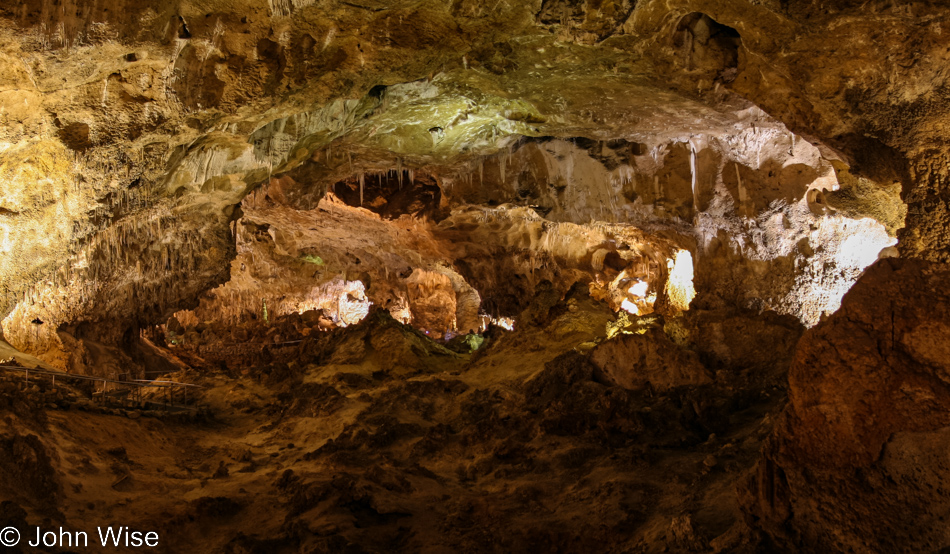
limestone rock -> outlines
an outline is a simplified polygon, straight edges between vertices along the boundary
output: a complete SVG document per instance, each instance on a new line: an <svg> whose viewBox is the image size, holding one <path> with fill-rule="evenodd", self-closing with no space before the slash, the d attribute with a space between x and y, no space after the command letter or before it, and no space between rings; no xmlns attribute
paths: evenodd
<svg viewBox="0 0 950 554"><path fill-rule="evenodd" d="M935 551L947 546L950 356L945 267L893 260L893 256L950 263L949 10L941 1L839 0L566 0L504 1L312 0L19 0L0 3L0 332L16 349L69 372L114 376L176 372L205 384L198 394L225 412L215 425L173 434L165 425L193 416L174 412L162 421L130 421L87 383L75 414L43 409L55 400L39 384L0 379L0 414L11 433L0 437L0 494L48 521L72 525L98 514L159 513L172 542L200 551L622 551L702 550ZM209 485L229 495L182 510L170 502L209 482L192 477L197 464L226 457L229 446L252 449L261 466ZM142 454L132 495L117 506L100 499L107 468L97 453L115 439ZM623 330L629 315L667 317L666 329L604 341L605 327ZM771 435L758 471L742 489L750 526L739 524L733 485ZM487 328L482 349L454 353L431 339ZM790 364L791 404L772 432ZM241 519L262 524L223 531L218 524L242 510ZM289 438L311 450L308 460L285 446ZM733 448L714 451L713 432ZM861 278L839 314L842 296Z"/></svg>
<svg viewBox="0 0 950 554"><path fill-rule="evenodd" d="M656 390L663 391L676 387L687 385L700 385L710 383L712 379L709 373L699 360L697 354L677 347L660 329L652 329L643 334L622 334L601 344L592 351L591 359L609 381L628 389L635 390L651 387Z"/></svg>
<svg viewBox="0 0 950 554"><path fill-rule="evenodd" d="M950 266L920 261L885 259L875 264L845 297L841 310L802 337L789 374L789 402L755 472L740 489L749 516L778 540L793 540L804 552L855 551L896 552L937 551L950 545L950 535L938 521L950 516L950 476L947 455L950 420L950 359L945 352L950 341L950 295L946 288Z"/></svg>
<svg viewBox="0 0 950 554"><path fill-rule="evenodd" d="M752 368L768 371L778 368L787 369L804 328L794 317L768 311L758 314L749 310L721 309L717 310L691 310L685 314L684 326L687 336L684 340L692 350L696 351L708 368L721 367L737 369ZM678 322L672 319L667 325Z"/></svg>

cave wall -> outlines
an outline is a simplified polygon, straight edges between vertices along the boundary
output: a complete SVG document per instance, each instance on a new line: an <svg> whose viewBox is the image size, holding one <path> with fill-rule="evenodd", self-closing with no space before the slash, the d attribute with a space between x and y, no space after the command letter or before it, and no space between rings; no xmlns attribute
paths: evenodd
<svg viewBox="0 0 950 554"><path fill-rule="evenodd" d="M940 551L950 539L939 521L947 511L946 447L948 390L946 345L950 332L946 324L947 301L943 285L948 266L924 261L890 259L877 263L845 297L841 310L802 336L789 372L789 403L763 450L763 460L738 490L751 520L780 542L805 552L863 550L889 552Z"/></svg>
<svg viewBox="0 0 950 554"><path fill-rule="evenodd" d="M760 106L796 132L820 138L841 151L854 170L883 185L900 180L911 203L911 225L905 232L908 254L939 250L939 224L915 214L938 209L940 167L927 161L940 153L935 124L940 54L929 45L943 14L925 3L903 8L875 4L863 12L848 4L813 7L735 3L638 3L608 8L582 2L569 8L549 2L537 13L522 4L502 2L491 11L463 4L446 7L434 2L409 8L382 5L380 11L345 5L249 2L238 5L70 4L69 8L38 1L16 3L3 11L8 27L4 141L63 160L50 178L77 181L71 211L22 217L16 200L6 207L12 251L36 249L37 218L60 230L24 264L5 273L8 311L39 278L86 269L76 259L79 245L105 252L109 247L102 232L121 218L155 219L143 210L168 209L190 225L189 212L220 212L213 230L194 225L168 244L188 244L187 233L227 237L228 210L275 165L296 165L319 144L342 134L353 134L354 142L409 158L456 157L463 147L490 153L510 135L571 135L637 141L673 130L693 134L729 120L731 89ZM185 250L179 257L199 260L205 283L194 290L156 283L140 289L133 278L109 286L127 289L115 296L153 300L149 321L168 314L172 304L193 304L198 290L225 279L221 263L234 255L223 252L205 259ZM439 86L419 85L387 96L389 114L357 130L356 117L366 116L382 86L442 75ZM910 57L897 51L910 26L918 29ZM825 52L820 46L832 28L845 52ZM874 144L895 163L881 164L865 153ZM689 219L689 202L662 208ZM529 35L536 45L514 47L509 37ZM908 99L901 84L908 79L923 84ZM59 199L70 188L60 183L45 195ZM911 123L893 121L891 113L918 114ZM857 67L875 68L856 79L846 73ZM580 63L596 72L582 77L572 71ZM104 266L92 274L110 279L113 269ZM436 93L444 100L427 105L420 101ZM873 107L921 105L900 111ZM650 201L648 181L637 194ZM846 91L830 90L839 82L850 82ZM934 236L935 250L919 246ZM686 191L681 162L678 187ZM830 60L849 59L833 69ZM17 149L16 160L31 154ZM851 16L849 26L834 22ZM148 242L148 231L134 240ZM123 312L121 302L107 308ZM669 80L674 89L655 85ZM885 24L867 31L880 18Z"/></svg>

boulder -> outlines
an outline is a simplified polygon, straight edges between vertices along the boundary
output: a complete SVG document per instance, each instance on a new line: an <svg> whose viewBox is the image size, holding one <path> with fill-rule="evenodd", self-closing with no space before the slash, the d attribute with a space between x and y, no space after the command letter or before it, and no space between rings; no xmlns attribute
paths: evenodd
<svg viewBox="0 0 950 554"><path fill-rule="evenodd" d="M651 387L655 390L662 391L685 385L700 385L709 383L713 380L708 370L701 364L697 355L693 352L680 348L670 340L661 329L650 329L644 334L622 334L597 346L591 353L591 359L607 381L627 389L636 390Z"/></svg>
<svg viewBox="0 0 950 554"><path fill-rule="evenodd" d="M762 459L749 479L740 485L740 499L751 522L780 542L794 544L801 552L935 552L950 546L950 531L943 522L950 516L950 372L950 294L945 284L950 280L950 266L922 261L890 258L875 263L844 298L841 310L803 335L791 365L789 376L789 403L765 446Z"/></svg>

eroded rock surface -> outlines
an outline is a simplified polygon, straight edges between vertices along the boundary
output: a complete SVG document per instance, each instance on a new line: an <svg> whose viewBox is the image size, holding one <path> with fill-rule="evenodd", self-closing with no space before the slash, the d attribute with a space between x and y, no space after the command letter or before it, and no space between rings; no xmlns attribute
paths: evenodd
<svg viewBox="0 0 950 554"><path fill-rule="evenodd" d="M591 359L609 381L628 389L637 390L648 388L664 391L674 387L703 385L712 382L709 373L702 365L695 353L680 349L659 329L652 329L644 334L631 334L623 335L601 344L592 352Z"/></svg>
<svg viewBox="0 0 950 554"><path fill-rule="evenodd" d="M819 8L719 3L700 8L686 3L549 3L539 7L504 0L489 10L473 4L324 3L251 0L209 6L108 3L62 11L45 0L30 0L4 8L3 94L3 249L4 312L14 311L3 330L15 344L61 366L68 355L54 328L89 321L110 343L198 304L204 292L234 277L234 220L240 219L245 196L264 187L277 203L309 211L335 186L346 204L365 204L388 218L405 213L439 218L466 204L507 203L536 210L552 222L586 225L618 223L669 236L692 252L696 262L698 299L708 308L736 307L790 313L810 326L836 308L840 297L904 224L898 191L911 200L911 225L901 248L923 258L929 240L939 252L939 223L918 214L940 212L924 183L940 177L929 152L939 152L939 103L927 100L940 86L937 30L944 15L936 6L837 5ZM900 37L914 24L920 53L906 57ZM842 41L851 61L821 49L829 33ZM886 114L916 113L906 126ZM900 82L923 83L903 97ZM490 306L503 303L479 289ZM48 323L45 329L28 326L36 318ZM829 90L846 80L848 92Z"/></svg>
<svg viewBox="0 0 950 554"><path fill-rule="evenodd" d="M781 378L732 368L677 387L635 391L603 381L588 351L604 338L616 314L577 286L565 298L544 291L531 301L514 332L493 327L477 350L453 351L377 308L359 323L324 333L312 313L237 324L183 325L178 344L154 348L176 370L163 378L201 384L202 417L104 405L62 381L40 381L25 391L23 379L0 378L4 397L21 405L0 404L12 427L0 466L17 469L18 480L3 480L1 510L24 527L47 520L76 530L119 518L138 528L158 530L168 552L303 551L530 551L539 545L568 552L596 549L657 551L690 549L715 552L756 551L761 542L744 522L734 490L734 481L750 470L784 398ZM645 320L652 336L663 332Z"/></svg>
<svg viewBox="0 0 950 554"><path fill-rule="evenodd" d="M937 522L947 516L950 485L945 474L947 426L950 420L946 346L950 340L950 328L945 323L950 315L950 299L943 284L950 274L948 266L920 261L884 260L873 266L844 299L841 311L803 335L789 373L789 404L765 450L763 459L743 490L747 509L754 520L778 540L803 551L845 551L850 549L880 552L938 551L950 545L950 538Z"/></svg>

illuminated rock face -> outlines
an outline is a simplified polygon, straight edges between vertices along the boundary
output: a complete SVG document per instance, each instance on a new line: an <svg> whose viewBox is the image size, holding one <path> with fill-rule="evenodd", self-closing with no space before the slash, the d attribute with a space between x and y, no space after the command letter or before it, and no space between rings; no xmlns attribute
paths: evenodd
<svg viewBox="0 0 950 554"><path fill-rule="evenodd" d="M948 416L948 344L950 329L946 324L950 302L943 284L948 275L948 266L917 261L884 260L872 268L845 297L841 310L803 336L789 372L789 403L764 451L764 459L741 490L748 511L771 534L783 541L791 537L809 551L841 551L869 547L886 551L935 550L947 545L946 530L928 523L943 517L948 508L946 493L950 484L945 470ZM891 295L897 288L903 291L899 296Z"/></svg>
<svg viewBox="0 0 950 554"><path fill-rule="evenodd" d="M840 297L879 249L890 245L904 218L892 184L899 181L914 199L926 196L913 182L937 182L935 104L930 103L913 125L897 125L879 105L923 103L926 87L900 94L893 83L878 89L873 75L908 73L906 80L938 86L938 55L901 65L888 52L903 52L904 20L889 19L874 42L880 64L870 63L861 48L877 9L840 6L826 12L799 6L773 17L769 5L749 10L727 3L709 7L709 14L656 1L604 6L546 3L538 13L519 3L500 2L492 11L466 5L405 8L252 1L218 7L149 3L78 4L70 14L37 0L0 11L9 29L4 111L3 248L16 254L1 267L7 312L22 303L16 320L40 318L54 326L81 320L99 322L107 335L163 320L178 309L194 307L201 293L229 279L228 263L235 255L230 225L245 194L266 182L280 203L311 210L339 182L341 199L353 206L362 187L369 209L443 217L459 204L510 203L535 206L553 222L628 224L681 237L694 259L698 300L704 306L736 305L793 314L810 325L835 308ZM844 93L825 94L829 82L843 79L815 39L830 29L869 70ZM913 225L904 234L909 254L940 258L938 225L920 215L930 199L912 205ZM922 7L904 16L928 23L920 44L929 44L942 12ZM430 200L388 190L414 172ZM54 332L31 340L34 350L58 347ZM836 213L858 221L869 214L885 227L834 219ZM862 138L887 131L894 138L888 145ZM796 43L796 56L776 55L782 43ZM8 322L5 332L17 338L20 324ZM859 22L843 28L835 23L842 16ZM32 182L50 180L39 195ZM808 34L791 23L808 20Z"/></svg>

